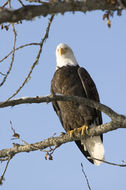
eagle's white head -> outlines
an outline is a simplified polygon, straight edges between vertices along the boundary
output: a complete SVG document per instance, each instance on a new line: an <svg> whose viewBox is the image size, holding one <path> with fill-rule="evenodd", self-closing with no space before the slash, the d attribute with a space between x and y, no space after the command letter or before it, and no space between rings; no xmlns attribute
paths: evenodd
<svg viewBox="0 0 126 190"><path fill-rule="evenodd" d="M69 66L74 66L78 65L76 59L72 50L69 46L63 43L61 43L57 46L56 51L56 58L57 64L56 69L60 68L64 66L71 65Z"/></svg>

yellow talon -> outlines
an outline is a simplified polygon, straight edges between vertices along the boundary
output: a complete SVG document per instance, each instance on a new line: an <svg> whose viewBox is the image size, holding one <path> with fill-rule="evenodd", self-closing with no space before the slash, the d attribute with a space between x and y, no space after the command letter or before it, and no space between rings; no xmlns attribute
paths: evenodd
<svg viewBox="0 0 126 190"><path fill-rule="evenodd" d="M73 135L75 131L76 133L76 130L79 134L80 132L82 136L85 135L86 131L87 131L88 127L87 125L83 125L82 127L73 129L73 130L68 131L68 132L71 138Z"/></svg>
<svg viewBox="0 0 126 190"><path fill-rule="evenodd" d="M77 129L80 134L80 131L82 136L85 135L86 130L87 132L88 126L87 125L83 125L83 126Z"/></svg>
<svg viewBox="0 0 126 190"><path fill-rule="evenodd" d="M77 129L78 133L80 133L82 131L82 127L78 128Z"/></svg>
<svg viewBox="0 0 126 190"><path fill-rule="evenodd" d="M74 132L74 130L70 130L69 133L70 137L72 137Z"/></svg>

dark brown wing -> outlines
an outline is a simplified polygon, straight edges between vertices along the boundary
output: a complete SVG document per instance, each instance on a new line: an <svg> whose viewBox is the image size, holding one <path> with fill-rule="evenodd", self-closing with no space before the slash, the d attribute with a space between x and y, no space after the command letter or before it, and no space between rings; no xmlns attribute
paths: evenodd
<svg viewBox="0 0 126 190"><path fill-rule="evenodd" d="M53 101L52 103L53 107L59 118L62 125L63 127L63 123L61 114L61 110L60 109L57 101ZM53 90L52 85L51 86L51 92L53 95L54 97L55 95L55 94Z"/></svg>
<svg viewBox="0 0 126 190"><path fill-rule="evenodd" d="M99 97L95 84L90 76L86 70L86 69L80 67L79 69L78 67L78 74L80 78L82 84L87 97L88 98L95 101L99 102L99 100L100 102ZM101 112L99 111L94 109L95 114L96 118L96 125L98 125L102 124L102 119ZM75 142L83 154L87 157L89 157L90 156L88 152L89 151L84 151L84 150L83 146L82 146L80 141L75 141ZM101 139L103 142L103 135L101 135ZM92 159L91 161L90 159L89 161L93 163Z"/></svg>
<svg viewBox="0 0 126 190"><path fill-rule="evenodd" d="M92 79L86 70L86 69L79 67L78 70L78 74L80 78L81 82L85 92L86 92L86 94L87 98L93 100L97 102L100 102L99 96L97 91L96 86ZM97 119L96 121L97 123L95 124L99 125L103 123L102 122L101 112L95 109L94 110L96 114Z"/></svg>

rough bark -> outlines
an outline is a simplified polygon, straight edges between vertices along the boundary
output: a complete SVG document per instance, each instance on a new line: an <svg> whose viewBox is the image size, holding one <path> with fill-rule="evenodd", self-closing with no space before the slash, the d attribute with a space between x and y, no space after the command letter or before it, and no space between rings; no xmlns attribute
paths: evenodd
<svg viewBox="0 0 126 190"><path fill-rule="evenodd" d="M67 133L58 137L51 137L42 141L32 144L21 145L17 144L12 144L15 145L11 148L7 148L7 149L0 150L0 158L12 157L17 154L23 152L27 152L39 150L42 150L52 146L58 147L63 144L68 142L72 142L73 141L78 140L89 137L90 136L99 135L103 133L105 133L109 131L117 129L119 127L121 127L117 124L113 124L115 123L111 122L95 127L94 127L90 129L86 132L85 136L80 136L82 135L75 131L73 136L72 137Z"/></svg>
<svg viewBox="0 0 126 190"><path fill-rule="evenodd" d="M48 147L55 146L57 147L65 143L73 141L83 139L81 138L86 138L90 136L95 136L114 130L120 128L126 128L126 117L122 115L118 114L110 108L104 105L88 99L74 96L69 96L57 95L54 97L50 95L48 96L43 97L27 98L22 98L14 100L10 100L10 101L1 103L0 107L14 106L14 105L30 103L35 103L50 102L55 100L62 101L71 101L82 102L89 106L97 109L103 112L108 115L111 119L111 122L97 126L98 127L93 127L87 130L85 136L81 136L78 132L75 131L73 136L71 137L67 133L61 136L57 137L52 137L42 141L33 144L29 144L25 143L27 145L20 145L14 144L14 147L12 148L1 150L0 151L0 158L11 157L12 157L16 154L22 152L28 152L38 150L42 150Z"/></svg>
<svg viewBox="0 0 126 190"><path fill-rule="evenodd" d="M126 118L122 115L120 115L107 106L106 106L102 104L89 99L75 96L69 96L59 95L51 96L53 95L49 95L47 96L42 96L44 97L39 96L33 97L23 97L18 99L6 101L4 102L0 102L0 108L8 107L9 106L13 106L21 104L25 104L30 103L28 104L35 103L40 103L47 102L47 103L51 102L55 100L60 101L72 101L81 102L79 103L83 102L86 105L90 107L96 108L96 109L101 111L105 113L107 115L113 120L114 119L119 120L119 123L122 117L122 119Z"/></svg>
<svg viewBox="0 0 126 190"><path fill-rule="evenodd" d="M62 2L48 3L44 3L41 5L30 5L24 6L20 8L15 10L11 9L3 8L5 7L0 7L0 24L8 22L16 22L24 20L31 20L35 17L41 16L45 16L44 17L51 14L55 14L59 13L63 14L66 12L73 12L80 11L85 13L85 12L89 11L100 10L104 11L105 10L111 10L116 11L114 10L119 10L119 5L118 1L115 1L115 3L107 3L110 1L106 0L85 0L87 1L71 2Z"/></svg>

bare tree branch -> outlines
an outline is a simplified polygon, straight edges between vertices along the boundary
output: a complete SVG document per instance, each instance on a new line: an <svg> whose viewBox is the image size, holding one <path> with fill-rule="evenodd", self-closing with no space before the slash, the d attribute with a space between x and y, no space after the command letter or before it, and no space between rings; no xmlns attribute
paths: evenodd
<svg viewBox="0 0 126 190"><path fill-rule="evenodd" d="M91 188L89 182L89 181L86 174L84 170L83 164L81 162L81 165L82 171L86 180L87 184L89 190L91 190Z"/></svg>
<svg viewBox="0 0 126 190"><path fill-rule="evenodd" d="M87 1L64 2L48 3L44 3L41 5L30 5L24 6L16 10L9 9L1 7L0 10L0 24L7 22L17 22L23 20L31 20L35 17L40 16L44 16L44 17L51 14L55 14L60 13L62 14L66 12L72 12L79 11L83 12L95 10L111 10L116 11L114 10L119 10L119 5L116 0L114 4L108 3L108 1L106 0L85 0Z"/></svg>
<svg viewBox="0 0 126 190"><path fill-rule="evenodd" d="M0 75L5 76L7 74L5 74L1 72L0 71Z"/></svg>
<svg viewBox="0 0 126 190"><path fill-rule="evenodd" d="M35 143L33 144L29 144L24 141L25 140L21 141L26 145L22 145L13 143L13 147L11 148L0 150L0 161L7 161L5 168L2 175L1 174L0 180L0 184L2 184L3 179L4 181L4 176L7 169L9 163L12 158L17 154L23 152L27 152L39 150L42 151L42 150L46 152L45 158L46 160L48 155L50 160L52 160L53 159L52 154L56 148L60 146L65 143L70 142L77 140L83 139L88 137L88 135L86 135L82 136L81 134L76 131L75 131L72 137L70 137L69 133L63 134L58 137L51 137L40 142ZM121 167L126 167L126 165L124 164L116 164L111 162L105 161L102 162L106 163L110 165L113 165ZM89 182L88 180L86 176L85 175L88 186L89 190L90 188ZM49 147L50 149L49 151L43 150L45 149ZM92 128L97 130L97 127ZM89 129L89 133L91 131L92 129ZM54 148L50 148L50 147L54 146ZM94 158L92 159L97 159L95 158ZM51 154L50 152L51 150ZM99 160L98 158L97 160Z"/></svg>
<svg viewBox="0 0 126 190"><path fill-rule="evenodd" d="M31 3L36 2L34 3L39 3L44 4L42 3L47 3L49 2L45 2L40 0L25 0Z"/></svg>
<svg viewBox="0 0 126 190"><path fill-rule="evenodd" d="M8 0L1 6L4 7L8 4Z"/></svg>
<svg viewBox="0 0 126 190"><path fill-rule="evenodd" d="M22 45L18 47L13 50L12 50L5 56L0 60L0 62L2 62L10 56L13 52L25 47L32 46L40 46L40 43L36 43L32 42L34 43L30 43ZM5 75L5 74L4 73L4 75Z"/></svg>
<svg viewBox="0 0 126 190"><path fill-rule="evenodd" d="M88 136L96 136L110 131L115 130L119 128L126 128L126 117L122 115L118 114L110 108L107 106L89 99L75 96L71 96L55 95L55 97L51 95L47 96L41 97L23 97L19 99L11 100L7 102L0 102L0 108L11 106L20 105L18 104L35 103L40 103L47 102L47 103L55 101L55 100L60 101L72 101L76 102L83 103L88 106L91 107L92 107L103 112L110 117L112 121L105 124L100 125L96 127L94 127L89 130L88 131ZM75 138L74 140L76 140Z"/></svg>
<svg viewBox="0 0 126 190"><path fill-rule="evenodd" d="M80 139L80 134L75 135L75 137L74 138L69 136L67 133L63 135L58 137L51 137L47 139L40 142L36 142L38 143L24 145L14 144L14 147L13 148L5 149L1 150L0 153L0 158L4 158L9 156L10 154L13 155L14 155L21 152L27 152L39 150L42 150L49 147L54 146L59 146L64 143L73 141L75 139Z"/></svg>
<svg viewBox="0 0 126 190"><path fill-rule="evenodd" d="M54 136L39 142L33 144L29 144L25 141L20 138L20 135L17 135L17 134L13 128L11 122L11 128L14 134L12 135L22 141L25 144L23 145L18 144L14 144L13 143L14 147L7 149L0 150L0 160L3 161L8 160L11 156L11 158L15 155L22 152L27 152L39 150L44 152L47 147L51 149L48 151L46 151L46 154L45 159L48 155L50 160L51 158L52 160L52 155L50 151L54 152L55 149L65 143L70 142L77 140L79 140L90 137L100 135L102 134L118 128L126 128L126 117L118 114L115 112L110 108L104 105L88 99L74 96L69 96L57 95L56 94L54 98L52 95L44 97L28 98L23 98L2 103L0 106L2 107L9 106L17 105L23 103L33 103L50 102L55 100L62 101L74 101L81 102L88 106L93 107L100 110L104 112L112 118L112 121L108 123L93 127L93 126L87 130L85 135L83 136L75 130L73 135L72 137L68 134L70 133L63 134L57 137L54 137ZM122 167L125 167L125 165L119 164L114 164L110 162L105 161L105 163ZM50 148L52 146L55 148ZM97 158L92 158L95 159Z"/></svg>
<svg viewBox="0 0 126 190"><path fill-rule="evenodd" d="M12 156L21 152L28 152L33 151L46 149L47 148L53 146L59 147L61 145L65 143L70 142L77 140L79 140L85 138L86 138L86 136L82 137L79 133L75 131L73 136L72 137L67 133L58 137L51 137L40 142L39 142L32 144L28 144L24 145L14 144L14 147L7 149L0 150L0 158L2 158L2 159L11 155ZM94 131L98 128L96 127L95 126ZM92 129L92 133L93 135L93 131ZM90 128L89 131L90 133Z"/></svg>
<svg viewBox="0 0 126 190"><path fill-rule="evenodd" d="M49 157L49 159L53 159L52 154L56 148L57 148L63 144L69 142L75 141L76 140L80 140L86 138L90 136L94 136L97 132L97 135L100 135L101 133L98 129L98 133L97 130L99 126L98 126L90 129L89 128L87 132L83 137L81 134L76 131L74 133L72 137L68 134L70 133L63 134L58 137L54 137L54 136L39 142L33 144L29 144L25 141L18 137L25 145L22 145L13 143L13 147L11 148L0 150L0 161L7 161L7 163L5 167L4 171L1 177L0 176L0 181L1 185L4 178L4 175L8 166L9 163L12 158L17 154L23 152L29 152L38 150L42 151L42 150L46 152L45 159L48 155ZM116 164L111 162L103 161L108 164L122 167L126 167L126 165L120 164ZM104 129L108 127L109 125L107 124L103 124L105 125L101 125L100 127ZM46 147L47 149L49 146L50 149L49 151L45 151ZM86 178L88 185L88 187L90 187L89 184L88 179ZM50 148L50 147L54 146L53 147L55 148ZM92 159L97 159L95 158L94 158ZM109 127L108 130L109 132ZM51 150L51 154L50 152ZM14 132L15 134L15 131Z"/></svg>
<svg viewBox="0 0 126 190"><path fill-rule="evenodd" d="M4 170L1 176L0 177L0 185L3 183L4 177L5 174L9 164L12 157L8 157L6 165Z"/></svg>
<svg viewBox="0 0 126 190"><path fill-rule="evenodd" d="M43 45L46 39L48 38L50 27L54 17L54 15L52 15L49 20L48 25L46 29L46 31L44 37L41 39L40 46L37 56L32 66L31 67L29 72L25 79L21 85L16 91L15 93L8 98L5 102L7 102L12 98L18 94L21 89L22 89L29 79L31 75L31 74L33 71L36 65L37 65L40 58L41 53L42 51Z"/></svg>
<svg viewBox="0 0 126 190"><path fill-rule="evenodd" d="M17 154L23 152L28 152L32 151L41 150L41 151L49 147L53 146L57 148L58 147L65 143L70 142L77 140L80 140L91 136L98 135L102 134L105 130L107 132L111 130L111 127L110 129L112 122L95 127L93 127L87 130L86 134L83 136L79 133L76 131L74 131L74 133L72 137L68 134L70 133L63 134L57 137L51 137L42 141L31 144L25 143L25 145L15 144L14 142L14 147L6 149L0 150L0 157L4 162L4 158L12 157ZM23 140L22 142L27 142Z"/></svg>
<svg viewBox="0 0 126 190"><path fill-rule="evenodd" d="M49 96L44 96L28 97L23 97L18 99L12 100L5 102L0 102L0 108L9 107L9 106L13 106L21 104L25 104L30 103L28 104L35 103L41 103L46 102L48 103L54 101L73 101L81 103L83 103L88 106L91 107L92 107L103 112L111 118L112 120L115 119L119 121L122 119L125 119L125 116L121 115L120 115L113 110L107 106L105 106L105 105L83 97L73 96L58 95L52 96L54 95L47 95ZM126 124L124 121L124 125Z"/></svg>
<svg viewBox="0 0 126 190"><path fill-rule="evenodd" d="M15 49L17 34L13 23L12 25L13 32L14 36L13 47L12 53L11 62L8 70L6 74L3 79L4 80L0 83L0 87L4 84L6 80L12 69L12 68L14 61L15 53Z"/></svg>
<svg viewBox="0 0 126 190"><path fill-rule="evenodd" d="M119 164L111 162L110 162L103 160L91 157L88 157L88 159L90 159L97 160L102 162L113 166L126 167L126 164Z"/></svg>
<svg viewBox="0 0 126 190"><path fill-rule="evenodd" d="M24 6L23 2L20 0L18 0L21 5Z"/></svg>

